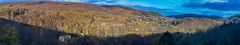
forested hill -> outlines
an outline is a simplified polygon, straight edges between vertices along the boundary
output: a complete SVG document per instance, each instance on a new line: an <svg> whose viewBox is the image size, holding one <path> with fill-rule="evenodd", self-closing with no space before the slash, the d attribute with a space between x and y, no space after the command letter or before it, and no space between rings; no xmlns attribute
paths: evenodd
<svg viewBox="0 0 240 45"><path fill-rule="evenodd" d="M222 18L224 17L216 16L209 16L203 15L191 14L184 14L180 15L171 15L166 17L179 18L177 19L186 18L206 18L213 19L217 20Z"/></svg>
<svg viewBox="0 0 240 45"><path fill-rule="evenodd" d="M223 22L209 19L185 18L187 19L175 19L162 16L156 13L151 12L147 12L139 10L137 10L125 7L111 6L97 6L88 4L74 3L70 3L46 2L27 2L23 3L19 2L21 3L5 3L1 4L0 13L0 18L11 20L18 22L35 26L47 28L52 29L54 30L68 33L89 35L100 36L112 36L125 35L131 33L143 34L147 34L163 32L167 31L174 32L194 32L207 29L218 25L221 25L222 23Z"/></svg>
<svg viewBox="0 0 240 45"><path fill-rule="evenodd" d="M0 22L5 24L0 24L2 28L1 29L0 35L6 31L10 30L13 34L12 38L8 39L9 38L1 38L6 36L0 36L0 45L3 44L11 44L16 43L26 45L58 45L63 43L66 45L77 45L81 44L88 45L153 45L157 44L168 45L174 44L185 45L203 45L207 44L211 45L211 44L215 45L222 44L238 44L237 40L239 40L236 35L238 31L236 31L238 28L238 23L232 23L239 18L233 18L235 19L230 18L225 20L215 20L207 18L186 18L178 19L166 17L154 12L138 10L122 6L100 6L89 4L78 3L66 2L17 2L13 3L0 3L0 18L1 18ZM63 35L69 35L73 38L68 39L67 37L66 42L58 39ZM2 35L8 35L7 33ZM199 43L198 40L202 40ZM7 24L7 26L2 26ZM5 23L10 22L12 23ZM218 34L220 35L213 35Z"/></svg>

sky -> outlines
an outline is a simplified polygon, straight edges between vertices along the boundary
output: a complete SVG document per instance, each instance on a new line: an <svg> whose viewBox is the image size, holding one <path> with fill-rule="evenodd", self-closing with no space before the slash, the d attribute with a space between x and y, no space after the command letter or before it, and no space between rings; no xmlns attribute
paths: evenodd
<svg viewBox="0 0 240 45"><path fill-rule="evenodd" d="M49 1L66 2L73 2L86 3L100 5L119 5L131 7L137 9L148 11L152 11L159 12L160 14L168 16L169 15L174 15L185 14L189 14L206 15L212 15L226 17L232 16L238 14L240 14L240 0L46 0ZM45 0L0 0L0 2L9 2L26 1L47 1Z"/></svg>

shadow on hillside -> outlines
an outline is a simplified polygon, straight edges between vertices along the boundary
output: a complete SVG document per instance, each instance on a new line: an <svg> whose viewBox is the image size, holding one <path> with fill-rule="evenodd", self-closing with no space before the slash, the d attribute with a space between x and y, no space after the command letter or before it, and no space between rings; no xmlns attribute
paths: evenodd
<svg viewBox="0 0 240 45"><path fill-rule="evenodd" d="M219 26L217 26L213 28L206 30L208 31L198 32L191 34L186 35L186 37L182 39L182 42L181 43L185 45L240 45L240 36L239 38L240 32L240 24L232 23L228 23L230 24L226 24Z"/></svg>
<svg viewBox="0 0 240 45"><path fill-rule="evenodd" d="M168 32L156 34L147 35L143 36L144 35L131 34L123 36L117 37L112 37L100 38L93 36L79 36L75 37L69 41L64 42L60 42L58 39L59 36L67 34L67 33L56 31L49 29L29 25L20 23L13 21L5 19L0 19L3 22L0 22L0 25L9 24L14 25L16 28L18 32L18 37L22 45L240 45L240 39L239 34L240 34L239 30L240 26L239 24L227 24L210 29L209 30L204 32L200 32L189 34L177 32L175 33L170 33Z"/></svg>
<svg viewBox="0 0 240 45"><path fill-rule="evenodd" d="M229 23L231 24L226 24L209 29L206 31L199 32L193 33L182 33L178 32L172 33L167 32L163 33L147 35L144 36L135 34L131 34L123 36L117 37L112 37L102 38L98 39L97 37L90 37L92 38L86 37L81 37L74 41L74 42L78 42L74 44L91 45L240 45L240 36L239 38L240 32L240 24L239 24Z"/></svg>
<svg viewBox="0 0 240 45"><path fill-rule="evenodd" d="M131 34L123 36L118 37L114 37L100 38L100 39L96 37L81 37L74 41L75 42L77 42L74 44L91 45L240 45L240 36L239 38L240 32L240 26L239 24L229 23L231 24L226 24L209 29L206 31L199 32L193 33L182 33L178 32L172 33L167 32L163 33L147 35L144 36L135 34Z"/></svg>
<svg viewBox="0 0 240 45"><path fill-rule="evenodd" d="M22 42L22 45L57 45L59 44L58 40L58 36L66 34L66 33L56 31L49 29L47 29L39 27L29 25L17 22L14 21L1 18L0 21L0 25L4 25L9 24L15 27L15 28L17 32L17 36L20 41L21 44Z"/></svg>

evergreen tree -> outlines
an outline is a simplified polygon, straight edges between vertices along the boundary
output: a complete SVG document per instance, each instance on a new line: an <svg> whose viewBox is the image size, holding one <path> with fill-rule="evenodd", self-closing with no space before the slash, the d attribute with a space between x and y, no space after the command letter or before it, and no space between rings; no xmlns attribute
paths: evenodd
<svg viewBox="0 0 240 45"><path fill-rule="evenodd" d="M167 31L168 32L163 33L163 34L160 39L160 44L163 45L173 45L173 37L171 33Z"/></svg>

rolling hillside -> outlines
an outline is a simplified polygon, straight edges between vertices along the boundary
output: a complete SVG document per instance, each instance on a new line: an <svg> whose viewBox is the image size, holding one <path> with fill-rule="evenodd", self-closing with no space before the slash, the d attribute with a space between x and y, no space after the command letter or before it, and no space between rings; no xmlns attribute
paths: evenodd
<svg viewBox="0 0 240 45"><path fill-rule="evenodd" d="M197 30L200 30L207 29L212 26L217 25L221 25L221 22L213 20L205 19L179 19L181 20L161 16L156 13L148 12L146 12L129 8L114 6L98 6L86 4L76 3L67 3L47 2L36 2L34 3L7 3L1 4L0 17L6 19L12 20L26 24L52 29L54 30L68 33L72 33L80 35L84 35L105 36L110 36L125 35L130 33L134 33L141 34L139 33L146 34L157 33L166 31L177 32L177 31L182 32L193 32ZM182 28L183 26L187 26L189 28Z"/></svg>
<svg viewBox="0 0 240 45"><path fill-rule="evenodd" d="M180 15L174 15L168 16L166 17L178 18L178 19L185 18L204 18L215 19L215 20L223 18L224 17L214 16L208 16L202 15L190 14L184 14Z"/></svg>
<svg viewBox="0 0 240 45"><path fill-rule="evenodd" d="M122 6L110 6L108 5L104 6L100 6L88 4L79 3L65 2L16 2L14 3L1 3L0 6L0 31L7 31L9 30L13 32L13 38L9 41L1 41L3 38L0 37L0 45L2 42L6 44L16 43L20 43L24 45L60 45L62 42L57 39L62 35L70 35L74 37L62 45L77 45L81 44L90 45L159 45L157 44L166 45L173 44L184 45L193 45L197 44L202 45L209 44L209 45L213 43L215 45L222 43L221 41L225 42L224 44L232 43L236 41L234 36L239 33L233 31L230 27L234 28L238 28L239 23L231 23L236 21L239 17L235 16L234 20L230 17L227 21L217 20L206 18L183 18L179 19L167 17L161 15L157 13L153 12L138 10ZM217 40L222 40L218 42L213 42ZM9 23L9 26L3 26ZM220 35L223 35L223 37L217 37ZM14 31L19 35L15 35ZM215 34L219 34L219 35L213 36ZM233 42L226 42L231 40ZM232 35L229 38L228 35ZM217 39L211 39L215 37ZM2 29L1 27L6 27ZM199 38L201 36L204 38ZM223 40L228 39L230 40ZM7 28L7 30L4 29Z"/></svg>

